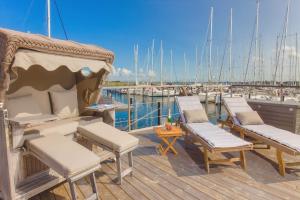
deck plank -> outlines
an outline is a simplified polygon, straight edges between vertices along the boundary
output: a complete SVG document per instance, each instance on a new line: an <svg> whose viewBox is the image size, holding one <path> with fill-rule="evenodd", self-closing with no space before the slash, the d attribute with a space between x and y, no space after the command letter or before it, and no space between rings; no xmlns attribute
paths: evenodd
<svg viewBox="0 0 300 200"><path fill-rule="evenodd" d="M140 140L140 147L134 151L134 177L128 176L123 179L123 184L119 185L115 183L116 173L115 163L108 161L102 163L102 169L96 173L97 186L100 192L100 198L103 200L154 200L158 199L165 200L169 199L180 200L219 199L239 199L243 200L250 199L265 200L269 199L276 200L287 200L300 199L300 167L295 170L288 170L286 177L282 177L278 174L276 166L276 158L274 153L274 149L268 150L262 149L246 153L248 168L247 172L243 171L238 163L231 165L212 165L210 175L204 169L203 159L199 147L193 145L185 149L181 138L175 146L179 154L176 156L168 153L166 157L159 155L155 148L159 141L153 133L135 134ZM48 199L53 200L70 199L67 183L60 185L31 199L41 200ZM80 199L86 198L91 192L91 188L88 179L77 181L77 192ZM127 157L122 158L124 167L128 165ZM286 160L291 161L295 161L295 157L286 156ZM232 153L221 156L229 157L238 154Z"/></svg>
<svg viewBox="0 0 300 200"><path fill-rule="evenodd" d="M96 179L97 183L99 182L105 185L110 192L114 194L115 197L119 200L132 200L132 199L119 185L115 184L111 178L105 172L101 171L96 173Z"/></svg>
<svg viewBox="0 0 300 200"><path fill-rule="evenodd" d="M70 198L70 197L64 186L64 184L62 184L59 186L54 188L52 191L54 195L56 200L69 200Z"/></svg>
<svg viewBox="0 0 300 200"><path fill-rule="evenodd" d="M134 176L132 177L127 177L123 179L125 179L134 187L148 198L148 199L153 200L163 200L164 198L157 193L152 189L148 187L145 183L139 180ZM108 168L109 166L116 174L116 170L114 165L110 163L111 164L107 164Z"/></svg>
<svg viewBox="0 0 300 200"><path fill-rule="evenodd" d="M123 183L122 185L118 186L119 187L133 199L136 200L148 200L148 198L142 193L134 187L129 183L128 182L126 178L124 178ZM102 169L113 181L116 177L116 173L110 167L106 165L102 165Z"/></svg>
<svg viewBox="0 0 300 200"><path fill-rule="evenodd" d="M154 166L152 166L149 168L146 167L141 164L139 159L135 158L134 160L136 168L135 172L134 173L141 177L144 176L157 183L162 187L166 189L170 193L172 193L181 199L189 200L193 200L200 199L202 195L198 195L194 196L189 193L183 189L182 184L181 182L177 181L177 179L169 176L158 173L157 173L153 170L152 170Z"/></svg>

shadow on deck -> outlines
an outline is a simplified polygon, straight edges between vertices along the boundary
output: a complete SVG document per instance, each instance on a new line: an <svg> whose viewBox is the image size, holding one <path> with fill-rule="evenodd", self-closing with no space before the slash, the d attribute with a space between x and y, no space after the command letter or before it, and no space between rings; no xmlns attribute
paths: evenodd
<svg viewBox="0 0 300 200"><path fill-rule="evenodd" d="M160 142L152 132L142 134L134 133L140 140L140 147L134 151L134 173L133 177L127 176L121 186L115 184L113 180L116 176L116 168L113 162L109 161L102 164L102 170L97 173L97 183L100 193L100 198L104 200L127 199L143 200L144 199L151 199L155 200L160 199L176 200L182 199L186 200L207 199L295 199L300 199L300 168L294 169L288 169L285 177L281 177L277 171L277 166L275 162L275 153L274 149L269 150L265 149L258 150L246 153L247 163L247 172L245 172L237 165L212 165L210 175L204 169L202 155L198 146L192 145L185 149L183 139L180 139L175 146L179 153L176 157L172 153L167 156L160 156L156 148L157 144ZM70 192L67 184L62 184L31 199L51 199L55 200L62 199L70 199ZM82 180L77 183L78 198L83 199L91 193L91 189L87 183L88 180ZM285 155L285 159L293 161L295 158ZM230 157L235 154L226 154L221 156ZM126 160L124 159L126 168Z"/></svg>

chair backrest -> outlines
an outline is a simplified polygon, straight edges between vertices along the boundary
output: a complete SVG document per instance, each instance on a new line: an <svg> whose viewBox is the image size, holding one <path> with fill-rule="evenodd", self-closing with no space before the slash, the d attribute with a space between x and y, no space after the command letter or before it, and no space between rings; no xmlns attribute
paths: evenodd
<svg viewBox="0 0 300 200"><path fill-rule="evenodd" d="M236 118L236 113L241 112L246 112L253 111L253 110L248 104L245 98L241 97L233 97L231 98L224 98L224 105L227 110L229 115L233 118L234 122L234 123L239 124L239 122Z"/></svg>
<svg viewBox="0 0 300 200"><path fill-rule="evenodd" d="M183 123L186 123L186 120L183 113L185 111L183 110L188 110L203 109L202 104L201 104L199 96L182 96L178 97L175 97L178 107L180 114L181 119Z"/></svg>

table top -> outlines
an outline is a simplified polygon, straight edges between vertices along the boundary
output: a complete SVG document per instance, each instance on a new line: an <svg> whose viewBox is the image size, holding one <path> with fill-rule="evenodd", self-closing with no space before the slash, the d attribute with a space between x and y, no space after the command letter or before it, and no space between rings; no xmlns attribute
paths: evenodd
<svg viewBox="0 0 300 200"><path fill-rule="evenodd" d="M172 129L170 130L166 130L166 128L164 127L160 127L154 128L154 130L158 137L169 137L178 136L182 136L182 132L183 132L181 128L176 126L172 126Z"/></svg>

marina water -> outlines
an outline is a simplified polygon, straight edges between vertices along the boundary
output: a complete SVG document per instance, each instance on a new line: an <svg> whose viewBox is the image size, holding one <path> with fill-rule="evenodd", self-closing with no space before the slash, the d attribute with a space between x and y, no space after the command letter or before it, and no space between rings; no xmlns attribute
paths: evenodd
<svg viewBox="0 0 300 200"><path fill-rule="evenodd" d="M130 95L131 101L131 130L155 126L159 125L159 120L163 124L167 117L170 109L173 122L177 121L180 115L175 101L175 97L151 97L143 95ZM218 118L222 118L222 119L226 117L226 112L223 106L220 106L213 103L202 104L206 111L210 120L214 123L216 123ZM120 129L124 130L128 130L128 112L127 108L122 110L117 110L115 117L115 126ZM103 96L110 96L116 101L128 105L128 98L127 94L123 94L116 91L110 90L103 90ZM159 112L159 107L160 109L160 115Z"/></svg>

